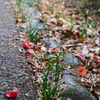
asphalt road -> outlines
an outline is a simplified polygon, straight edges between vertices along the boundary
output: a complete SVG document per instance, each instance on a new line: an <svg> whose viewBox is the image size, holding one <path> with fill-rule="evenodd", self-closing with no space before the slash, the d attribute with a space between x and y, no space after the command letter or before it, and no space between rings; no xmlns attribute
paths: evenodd
<svg viewBox="0 0 100 100"><path fill-rule="evenodd" d="M31 82L30 81L29 76L31 75L30 70L30 69L27 64L25 60L25 56L18 51L18 49L21 45L20 41L18 39L18 34L16 34L16 20L14 18L14 13L11 9L11 5L7 5L9 4L6 2L10 2L10 0L0 0L0 100L35 100L35 92ZM13 99L14 98L7 98L5 95L5 94L8 90L6 89L12 88L14 87L18 88L19 92L19 93L18 97Z"/></svg>

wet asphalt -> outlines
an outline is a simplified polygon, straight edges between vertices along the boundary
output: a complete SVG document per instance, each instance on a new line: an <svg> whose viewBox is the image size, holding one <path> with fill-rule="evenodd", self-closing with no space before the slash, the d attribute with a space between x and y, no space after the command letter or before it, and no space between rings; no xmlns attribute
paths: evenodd
<svg viewBox="0 0 100 100"><path fill-rule="evenodd" d="M14 13L11 9L11 5L6 3L8 2L9 4L10 0L0 0L0 100L35 100L35 95L36 95L33 87L29 77L31 77L31 74L30 69L27 64L26 62L25 55L19 52L18 48L21 47L21 44L19 40L19 34L17 32L16 23L15 23L16 21L14 17ZM18 88L19 92L19 94L17 98L7 98L5 95L5 94L8 90L6 89L12 88L14 87Z"/></svg>

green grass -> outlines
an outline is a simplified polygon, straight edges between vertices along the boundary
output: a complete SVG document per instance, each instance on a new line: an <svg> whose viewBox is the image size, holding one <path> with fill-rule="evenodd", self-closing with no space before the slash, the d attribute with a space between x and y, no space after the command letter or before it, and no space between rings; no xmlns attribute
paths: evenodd
<svg viewBox="0 0 100 100"><path fill-rule="evenodd" d="M31 27L27 29L28 36L29 40L34 42L35 44L40 41L41 38L38 36L43 33L42 32L47 30L48 28L45 24L44 22L44 24L38 23L36 25L32 26L32 24L30 25Z"/></svg>
<svg viewBox="0 0 100 100"><path fill-rule="evenodd" d="M22 0L16 0L16 2L19 8L21 6Z"/></svg>
<svg viewBox="0 0 100 100"><path fill-rule="evenodd" d="M27 18L26 19L26 14L22 12L21 15L22 13L21 20L22 18L22 23L25 23Z"/></svg>
<svg viewBox="0 0 100 100"><path fill-rule="evenodd" d="M41 82L42 90L42 92L43 100L54 100L58 98L56 98L55 97L56 93L57 95L58 88L59 88L61 83L60 80L60 73L63 65L62 64L60 60L61 56L61 54L59 53L54 54L50 53L51 54L47 54L46 57L47 61L48 59L47 64L44 68L44 76ZM64 100L66 99L59 98L57 99L60 100ZM54 84L52 84L53 81Z"/></svg>
<svg viewBox="0 0 100 100"><path fill-rule="evenodd" d="M38 4L38 0L28 0L28 6L33 7L34 5Z"/></svg>
<svg viewBox="0 0 100 100"><path fill-rule="evenodd" d="M16 11L16 15L18 13L20 16L21 22L24 23L26 22L27 18L26 19L26 14L20 10L17 12Z"/></svg>
<svg viewBox="0 0 100 100"><path fill-rule="evenodd" d="M92 21L86 20L84 26L83 27L79 27L80 31L81 29L80 36L80 37L78 38L83 39L89 35L85 34L87 33L87 29L91 29L92 27L92 29L97 27L97 25Z"/></svg>
<svg viewBox="0 0 100 100"><path fill-rule="evenodd" d="M38 28L36 24L35 28L32 27L27 30L28 36L28 37L30 40L35 42L36 43L37 43L39 39L38 35L39 36L41 29Z"/></svg>

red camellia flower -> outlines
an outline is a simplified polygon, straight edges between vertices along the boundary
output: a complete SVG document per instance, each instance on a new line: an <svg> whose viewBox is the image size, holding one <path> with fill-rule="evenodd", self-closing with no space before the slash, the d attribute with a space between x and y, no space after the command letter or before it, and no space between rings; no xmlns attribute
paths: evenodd
<svg viewBox="0 0 100 100"><path fill-rule="evenodd" d="M33 49L30 49L24 52L31 54L35 54L34 53Z"/></svg>
<svg viewBox="0 0 100 100"><path fill-rule="evenodd" d="M28 49L30 46L29 42L25 41L22 43L23 48Z"/></svg>
<svg viewBox="0 0 100 100"><path fill-rule="evenodd" d="M15 86L14 89L12 91L8 91L6 94L7 98L8 97L14 98L18 96L18 90Z"/></svg>
<svg viewBox="0 0 100 100"><path fill-rule="evenodd" d="M84 54L82 53L77 53L76 55L81 58L85 57L84 56Z"/></svg>
<svg viewBox="0 0 100 100"><path fill-rule="evenodd" d="M84 67L78 67L77 71L80 72L84 71L85 70L87 69Z"/></svg>

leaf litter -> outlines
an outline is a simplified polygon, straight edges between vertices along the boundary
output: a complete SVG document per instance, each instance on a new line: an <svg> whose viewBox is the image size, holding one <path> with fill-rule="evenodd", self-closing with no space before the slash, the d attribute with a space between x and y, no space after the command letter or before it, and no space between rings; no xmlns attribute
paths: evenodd
<svg viewBox="0 0 100 100"><path fill-rule="evenodd" d="M38 96L37 100L42 100L41 87L41 82L44 75L43 68L46 66L47 62L45 59L45 55L48 51L50 53L52 52L57 53L59 52L58 47L54 47L50 48L47 47L45 41L51 38L55 39L60 46L63 52L69 52L74 54L81 62L81 66L78 66L78 68L75 68L72 66L69 67L69 65L64 66L64 68L69 68L73 70L76 70L80 72L81 80L81 81L85 87L86 86L97 99L98 100L100 99L100 30L99 25L94 22L93 16L91 16L85 12L85 13L81 10L77 8L69 7L66 3L55 0L39 0L37 5L32 4L32 7L34 7L41 13L36 15L35 14L35 13L28 15L27 14L29 11L26 7L26 9L19 9L15 3L14 4L13 9L16 13L17 25L19 27L20 31L19 30L20 36L20 41L24 43L23 45L25 49L25 51L23 48L23 53L25 53L27 58L27 61L31 67L31 71L33 74L34 85L36 86L37 90ZM39 20L39 22L40 22L44 23L47 28L42 30L40 35L39 33L37 38L39 38L35 44L34 39L34 37L30 42L28 35L27 31L27 27L31 27L30 26L29 20L32 18L33 19L35 18ZM62 80L61 88L55 96L56 99L59 95L59 92L65 88L66 86L62 83L64 83L62 79L61 82ZM26 15L25 22L23 22L22 13ZM36 20L33 20L33 24L38 25ZM48 81L50 81L54 84L53 80L51 80L52 78ZM29 43L27 46L26 43L28 43L27 40ZM52 74L50 77L54 77ZM17 12L21 11L21 13Z"/></svg>

